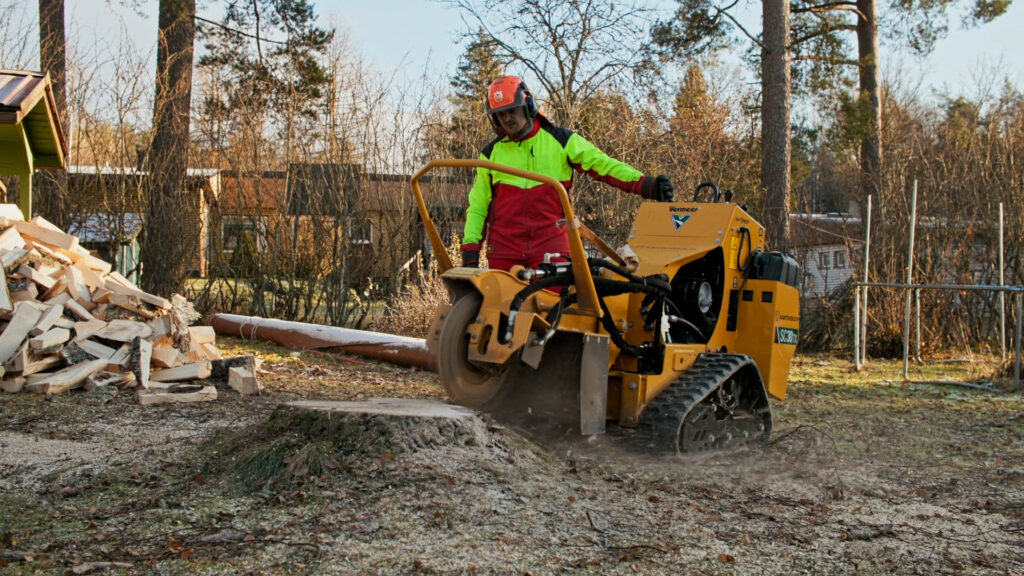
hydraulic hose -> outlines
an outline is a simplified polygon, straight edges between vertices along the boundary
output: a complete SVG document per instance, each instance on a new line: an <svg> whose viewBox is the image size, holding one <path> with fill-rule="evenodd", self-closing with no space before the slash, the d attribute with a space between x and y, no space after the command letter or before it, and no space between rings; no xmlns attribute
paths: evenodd
<svg viewBox="0 0 1024 576"><path fill-rule="evenodd" d="M526 299L530 296L544 289L555 286L567 286L572 282L571 269L554 275L541 278L529 284L517 293L511 302L508 323L505 335L505 342L511 340L514 330L515 320L518 310Z"/></svg>

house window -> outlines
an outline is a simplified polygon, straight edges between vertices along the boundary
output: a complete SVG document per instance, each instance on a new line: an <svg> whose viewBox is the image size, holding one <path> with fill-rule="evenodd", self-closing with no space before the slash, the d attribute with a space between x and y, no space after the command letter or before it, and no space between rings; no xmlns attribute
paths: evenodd
<svg viewBox="0 0 1024 576"><path fill-rule="evenodd" d="M834 251L833 256L833 267L837 269L847 268L846 253L843 251Z"/></svg>
<svg viewBox="0 0 1024 576"><path fill-rule="evenodd" d="M223 254L231 255L238 249L243 249L247 243L258 252L263 252L266 247L266 239L261 227L255 221L242 219L234 219L223 222L221 232Z"/></svg>
<svg viewBox="0 0 1024 576"><path fill-rule="evenodd" d="M830 259L831 253L827 251L819 253L819 258L818 269L830 269Z"/></svg>
<svg viewBox="0 0 1024 576"><path fill-rule="evenodd" d="M354 245L372 245L373 241L373 228L372 221L367 218L362 218L358 219L349 219L349 233L350 243Z"/></svg>

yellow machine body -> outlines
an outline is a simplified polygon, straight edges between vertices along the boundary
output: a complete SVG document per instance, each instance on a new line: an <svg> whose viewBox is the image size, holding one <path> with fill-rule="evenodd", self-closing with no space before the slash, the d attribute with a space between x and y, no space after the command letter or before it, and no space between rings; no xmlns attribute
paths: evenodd
<svg viewBox="0 0 1024 576"><path fill-rule="evenodd" d="M649 309L649 298L642 292L597 295L604 280L622 280L621 268L628 262L597 241L612 267L587 267L574 249L570 306L554 291L540 289L524 297L513 312L513 300L529 285L518 268L502 271L448 266L441 276L452 294L452 304L439 308L427 344L443 359L454 354L472 371L480 369L479 381L493 388L481 399L502 398L496 392L527 385L527 381L547 379L543 387L565 382L572 388L579 380L579 402L590 403L590 410L603 410L605 419L626 427L639 425L651 403L688 373L702 356L718 354L751 359L754 366L745 365L743 387L764 387L762 392L780 400L785 398L788 372L799 332L798 270L791 258L765 251L764 230L741 206L726 202L645 202L639 207L626 244L635 257L630 273L641 278L661 278L670 283L661 317ZM543 349L553 333L584 338L584 353L567 354ZM443 337L462 298L472 297L474 311L458 311L462 323L454 336ZM576 230L589 231L572 216L566 196L564 204L570 224L570 244L583 243ZM548 359L542 375L537 370L540 355L565 354L564 359ZM756 411L767 411L767 397ZM422 208L429 232L433 225ZM551 318L561 301L561 313ZM716 381L708 389L722 386ZM770 432L770 412L766 421Z"/></svg>

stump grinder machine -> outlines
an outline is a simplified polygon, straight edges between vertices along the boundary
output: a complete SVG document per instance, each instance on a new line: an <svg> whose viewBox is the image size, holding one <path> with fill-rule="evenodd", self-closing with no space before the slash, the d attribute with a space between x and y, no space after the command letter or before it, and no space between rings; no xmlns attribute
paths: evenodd
<svg viewBox="0 0 1024 576"><path fill-rule="evenodd" d="M799 332L798 266L791 256L765 251L764 228L710 182L697 187L692 202L644 202L638 209L625 250L614 251L575 217L566 191L558 181L545 176L481 160L437 160L422 168L410 181L420 214L451 300L438 308L427 340L446 391L455 403L493 414L498 421L531 422L585 435L604 434L608 420L622 429L636 428L635 436L644 448L658 451L687 452L722 449L770 438L772 420L768 397L784 400L790 363ZM570 244L570 262L544 263L535 269L515 267L510 272L453 266L419 189L419 178L436 167L480 167L551 185L559 192ZM596 248L588 258L584 238Z"/></svg>

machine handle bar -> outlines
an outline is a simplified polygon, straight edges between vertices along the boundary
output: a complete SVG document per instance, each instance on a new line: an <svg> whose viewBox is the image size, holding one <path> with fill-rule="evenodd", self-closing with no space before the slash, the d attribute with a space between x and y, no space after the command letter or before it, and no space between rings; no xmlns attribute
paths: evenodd
<svg viewBox="0 0 1024 576"><path fill-rule="evenodd" d="M557 191L562 207L568 233L570 253L578 301L579 313L600 318L602 313L580 234L581 223L575 218L567 193L562 183L551 177L484 160L462 159L433 160L413 175L410 183L417 202L419 211L442 273L453 267L445 246L429 214L419 186L419 179L431 170L438 167L465 168L483 168L531 180L551 186Z"/></svg>

